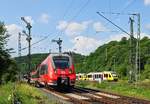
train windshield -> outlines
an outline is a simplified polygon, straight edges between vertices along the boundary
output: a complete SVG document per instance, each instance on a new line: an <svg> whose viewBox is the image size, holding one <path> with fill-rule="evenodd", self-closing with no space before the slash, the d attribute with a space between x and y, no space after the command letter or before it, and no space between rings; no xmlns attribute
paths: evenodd
<svg viewBox="0 0 150 104"><path fill-rule="evenodd" d="M113 78L114 77L117 77L117 74L116 73L112 73Z"/></svg>
<svg viewBox="0 0 150 104"><path fill-rule="evenodd" d="M69 68L70 64L69 59L69 57L65 57L63 56L59 57L61 56L57 56L53 57L54 64L56 68L57 70L57 68L62 69L64 69Z"/></svg>

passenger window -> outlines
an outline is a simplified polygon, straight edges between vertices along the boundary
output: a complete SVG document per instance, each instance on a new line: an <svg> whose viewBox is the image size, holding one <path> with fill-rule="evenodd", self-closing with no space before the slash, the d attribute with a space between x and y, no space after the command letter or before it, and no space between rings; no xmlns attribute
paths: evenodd
<svg viewBox="0 0 150 104"><path fill-rule="evenodd" d="M45 65L42 65L41 68L40 73L41 75L49 73L48 72L48 67L45 63Z"/></svg>

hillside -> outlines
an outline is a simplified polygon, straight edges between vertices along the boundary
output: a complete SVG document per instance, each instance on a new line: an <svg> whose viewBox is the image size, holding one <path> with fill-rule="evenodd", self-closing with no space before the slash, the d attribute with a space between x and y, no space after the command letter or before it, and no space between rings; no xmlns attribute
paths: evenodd
<svg viewBox="0 0 150 104"><path fill-rule="evenodd" d="M95 71L112 70L116 71L120 76L126 76L129 74L130 64L129 62L130 58L129 59L130 54L130 50L131 48L129 44L130 42L130 40L124 37L120 40L122 41L112 41L107 44L105 44L97 48L95 51L85 58L84 62L80 63L78 66L78 68L82 68L80 70L87 73L88 72ZM140 40L140 44L141 54L140 59L141 57L140 66L141 71L143 74L143 76L142 76L145 80L145 78L149 78L150 80L150 39L146 37L144 37L144 38ZM134 46L135 44L135 40L137 39L133 39L134 41ZM136 49L132 47L134 51ZM135 54L132 55L135 57Z"/></svg>
<svg viewBox="0 0 150 104"><path fill-rule="evenodd" d="M73 53L73 56L75 64L76 71L77 73L82 72L87 73L92 71L115 70L120 76L121 77L127 76L129 74L129 70L131 67L131 65L129 61L130 60L129 55L130 57L130 50L131 48L129 44L130 40L124 37L120 40L122 41L112 41L99 47L92 53L88 56L83 56L79 54L75 53ZM141 71L143 74L143 78L149 78L150 80L150 39L146 37L145 37L140 41L141 55L141 63L140 61L141 68L140 66ZM32 57L32 67L34 68L49 54L47 53L43 54L33 54ZM27 63L27 58L28 57L25 56L21 57L21 62L22 72L26 72L27 66L26 61ZM136 49L132 47L134 51ZM135 56L135 54L132 55ZM134 40L136 40L135 38ZM135 41L134 42L135 44Z"/></svg>

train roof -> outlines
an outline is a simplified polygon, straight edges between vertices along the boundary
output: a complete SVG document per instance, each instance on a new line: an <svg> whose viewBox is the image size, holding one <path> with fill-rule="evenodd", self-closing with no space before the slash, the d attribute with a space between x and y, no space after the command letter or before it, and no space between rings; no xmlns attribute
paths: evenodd
<svg viewBox="0 0 150 104"><path fill-rule="evenodd" d="M86 75L95 74L102 74L104 72L91 72Z"/></svg>
<svg viewBox="0 0 150 104"><path fill-rule="evenodd" d="M85 73L78 73L75 75L85 75Z"/></svg>
<svg viewBox="0 0 150 104"><path fill-rule="evenodd" d="M105 73L117 73L114 71L102 71Z"/></svg>
<svg viewBox="0 0 150 104"><path fill-rule="evenodd" d="M50 57L57 56L71 56L69 54L65 53L50 53L49 55Z"/></svg>
<svg viewBox="0 0 150 104"><path fill-rule="evenodd" d="M45 64L49 58L53 58L55 56L65 56L70 58L68 59L71 59L71 55L70 55L66 53L50 53L47 57L47 58L42 61L41 64ZM70 60L71 62L73 61L71 60Z"/></svg>

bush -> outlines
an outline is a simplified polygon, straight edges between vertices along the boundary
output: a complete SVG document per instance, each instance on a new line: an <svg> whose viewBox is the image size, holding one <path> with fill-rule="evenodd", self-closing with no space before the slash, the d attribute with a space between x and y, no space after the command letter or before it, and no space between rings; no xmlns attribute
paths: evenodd
<svg viewBox="0 0 150 104"><path fill-rule="evenodd" d="M51 101L38 89L34 87L30 86L26 84L23 84L17 83L15 89L14 88L14 83L9 83L2 86L1 84L0 89L0 104L12 104L13 101L14 103L14 99L17 101L21 102L21 104L49 104L50 101L51 103L54 104L53 101Z"/></svg>

